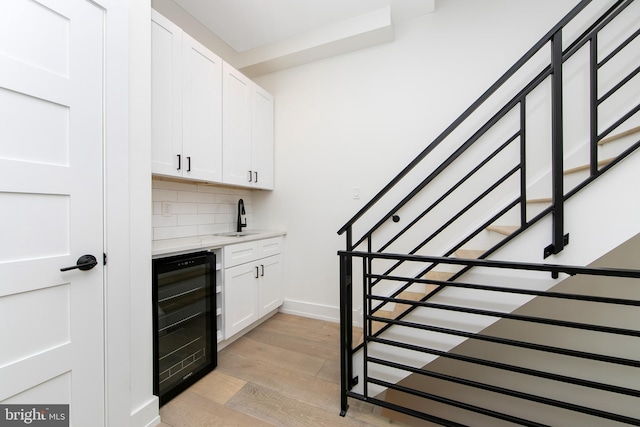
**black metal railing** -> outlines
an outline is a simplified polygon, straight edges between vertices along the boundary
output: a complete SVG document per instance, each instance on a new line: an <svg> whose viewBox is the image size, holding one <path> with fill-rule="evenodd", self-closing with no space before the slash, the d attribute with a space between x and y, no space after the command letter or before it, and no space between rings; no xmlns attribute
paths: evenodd
<svg viewBox="0 0 640 427"><path fill-rule="evenodd" d="M442 290L453 287L504 293L496 287L458 282L466 273L478 266L494 268L486 258L547 216L551 216L551 243L541 251L545 258L562 251L569 241L564 229L564 206L566 201L640 147L640 105L637 91L640 57L636 54L640 17L632 17L631 29L626 28L613 42L606 30L615 27L618 19L638 12L630 7L635 0L614 0L592 17L591 0L583 0L388 184L337 232L346 236L346 250L340 253L341 360L342 414L347 410L347 397L363 398L351 391L359 382L354 375L353 356L358 351L366 353L366 342L383 342L385 331L408 327L403 319L418 309L435 309L428 300ZM369 282L364 289L366 320L364 329L370 331L374 321L381 329L365 335L364 342L354 347L352 340L353 308L354 257L363 258L362 270L357 273ZM509 220L515 231L484 250L477 260L459 263L450 257L483 235L490 226ZM567 94L565 66L586 53L584 72L588 77L587 106L575 105L563 95ZM566 141L566 108L585 108L588 112L585 123L589 130L587 141ZM567 151L576 147L587 152L587 175L572 186L566 185L565 168ZM529 129L540 126L532 117L532 102L542 93L552 113L548 131L542 140ZM627 144L611 158L603 159L598 146L617 135L626 136ZM406 300L401 295L412 287L426 283L437 286L418 302ZM530 160L529 151L547 140L550 162L541 167ZM410 306L394 319L379 317L379 311L396 304ZM382 406L424 418L412 409L381 401L365 394L366 399ZM429 272L446 265L453 274L448 280L427 279ZM536 270L550 272L554 278L571 267L536 265ZM531 175L539 176L540 171L547 173L549 178L542 195ZM613 78L608 67L629 57L633 58ZM529 206L532 197L547 200L547 206L536 212ZM549 298L549 294L520 288L519 294ZM618 95L630 92L629 102L617 102ZM400 386L376 380L387 390ZM431 354L448 359L448 353L434 350ZM607 70L609 82L603 86L602 70ZM368 292L375 287L383 289L378 297ZM581 19L580 29L567 29ZM422 263L415 265L413 257L420 258ZM377 259L377 270L373 270L373 259ZM432 419L435 423L457 424ZM477 182L489 183L481 189ZM473 312L474 315L491 315L487 313ZM609 304L606 299L594 303ZM542 372L537 377L549 378ZM461 309L450 310L470 314ZM413 272L402 271L405 266Z"/></svg>
<svg viewBox="0 0 640 427"><path fill-rule="evenodd" d="M623 414L606 406L618 396L640 398L640 362L637 351L640 346L640 330L636 321L624 322L640 316L640 270L583 267L395 254L340 251L341 264L355 258L362 261L363 274L362 289L364 313L363 340L359 347L361 355L352 378L342 378L352 384L344 393L343 412L347 409L347 396L442 425L472 425L461 415L457 415L451 408L458 408L474 417L483 416L529 426L552 425L549 419L564 419L563 423L586 422L578 425L598 425L598 419L640 426L640 415L635 404L630 408L635 414ZM574 276L574 284L562 290L507 285L484 280L469 282L419 279L403 276L385 276L371 273L371 264L380 260L390 260L433 265L454 265L493 270ZM413 300L376 294L374 280L402 282L407 281L475 291L477 295L458 305L440 301ZM551 318L547 308L544 316L533 314L487 308L494 301L481 298L480 293L498 293L564 302ZM420 316L405 316L393 319L374 315L374 305L390 303L406 305L424 310L462 313L475 317L473 322L460 321L457 327L421 320ZM484 344L483 353L502 356L489 358L474 356L475 352L458 345L445 350L437 339L442 336L455 337ZM541 325L545 330L532 330L531 336L553 336L556 330L562 330L561 339L551 343L528 341L519 337L527 325ZM512 322L513 338L501 330L494 334L479 318L499 319ZM529 419L517 414L519 400L544 405L544 410L536 410L542 415ZM391 325L404 331L393 336L372 332L373 322ZM545 390L557 390L552 397L529 391L527 385L536 379L545 381ZM427 363L435 356L454 362L454 368L443 369ZM600 407L584 396L586 390L599 392L604 407ZM514 348L535 352L534 362L525 360L521 363L521 353L511 354ZM404 373L396 380L385 379L380 366ZM623 349L605 345L610 336L625 338ZM446 410L424 411L429 405L428 401L451 407ZM581 277L598 277L596 293L592 284L580 282ZM595 418L591 423L570 416L566 411ZM588 320L563 319L572 310ZM582 376L565 374L579 362ZM608 318L619 314L623 308L626 316L617 323ZM432 334L428 339L411 340L411 334ZM460 370L465 374L456 375L449 372L462 365L474 367ZM397 362L412 359L402 351L421 355L411 362ZM491 371L491 375L473 375L483 367ZM387 390L384 397L379 396L374 386ZM492 397L486 399L478 398L480 392L490 393ZM590 372L607 373L599 378L590 377ZM514 273L513 280L528 282ZM409 376L419 376L420 380L406 381ZM351 308L346 304L340 308L346 312ZM360 391L350 390L359 383ZM451 419L443 418L442 413L450 414ZM485 325L479 330L474 330L477 324ZM626 382L620 379L621 374L630 380ZM535 284L535 278L530 276L529 283ZM345 288L341 291L346 295L351 289ZM493 408L486 401L496 402ZM607 296L612 290L617 296ZM454 384L452 388L441 384Z"/></svg>
<svg viewBox="0 0 640 427"><path fill-rule="evenodd" d="M366 243L375 251L384 251L421 221L432 220L429 213L448 199L466 182L478 177L480 172L490 168L503 172L491 187L463 207L430 237L420 242L407 252L418 253L433 239L461 218L463 214L491 195L511 177L517 175L520 181L518 192L499 212L504 215L509 207L519 206L520 212L519 232L524 230L549 213L553 214L552 244L545 248L545 256L560 252L567 241L564 231L564 202L575 193L609 168L609 166L599 167L597 147L599 142L631 120L640 110L640 103L624 107L618 113L619 119L602 131L598 131L598 107L614 94L624 90L626 86L640 71L640 65L618 80L606 94L598 96L598 71L623 51L638 36L639 30L627 37L604 60L598 61L598 34L635 0L617 1L585 31L574 39L567 48L563 49L563 29L591 3L587 0L581 2L469 108L339 230L338 234L347 233L347 250L355 249ZM588 142L590 153L590 175L575 188L565 191L563 183L563 64L588 44L591 55L588 64L591 82L589 127L592 133ZM550 82L550 102L552 114L551 130L549 135L552 157L550 172L552 183L550 190L551 205L540 215L527 219L527 189L531 184L527 178L527 147L528 97L544 83ZM410 220L408 224L391 238L381 243L374 250L373 236L428 186L433 191L432 183L442 175L450 173L452 166L460 164L465 154L490 132L505 122L507 117L516 114L520 117L518 126L506 143L473 165L471 170L449 188L437 187L442 196ZM430 171L426 171L424 179L383 214L377 215L379 219L358 237L354 235L354 226L393 190L408 185L402 180L444 143L456 148ZM519 72L537 61L537 55L548 48L550 58L547 64L540 64L533 78L517 85L516 93L470 136L459 144L453 137L456 130L473 119L474 112L494 101L493 97L516 77L520 77ZM500 165L491 161L506 145L518 145L518 151L514 161ZM640 145L639 137L625 152L616 157L615 161L619 161ZM463 246L469 240L436 252L448 255ZM485 229L479 227L470 233L475 236ZM499 219L500 215L495 215L486 221Z"/></svg>

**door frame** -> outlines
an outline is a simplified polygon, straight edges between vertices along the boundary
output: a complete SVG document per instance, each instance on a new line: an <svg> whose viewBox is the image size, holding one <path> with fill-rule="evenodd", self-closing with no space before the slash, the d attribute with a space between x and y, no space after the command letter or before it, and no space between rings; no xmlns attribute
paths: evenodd
<svg viewBox="0 0 640 427"><path fill-rule="evenodd" d="M105 26L106 64L105 75L104 218L105 253L108 257L104 272L104 313L105 425L109 427L122 426L150 426L159 421L159 403L152 390L151 293L151 234L150 95L150 0L92 0L106 9ZM132 313L136 313L135 323L132 322Z"/></svg>

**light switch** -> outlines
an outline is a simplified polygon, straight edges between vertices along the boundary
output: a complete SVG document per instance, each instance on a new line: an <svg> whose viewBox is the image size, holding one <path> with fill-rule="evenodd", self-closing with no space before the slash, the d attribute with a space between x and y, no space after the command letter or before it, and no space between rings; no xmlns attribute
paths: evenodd
<svg viewBox="0 0 640 427"><path fill-rule="evenodd" d="M162 216L167 217L171 216L172 214L172 205L170 202L164 201L163 200L161 208L162 210Z"/></svg>
<svg viewBox="0 0 640 427"><path fill-rule="evenodd" d="M358 187L353 187L353 199L360 199L360 188Z"/></svg>

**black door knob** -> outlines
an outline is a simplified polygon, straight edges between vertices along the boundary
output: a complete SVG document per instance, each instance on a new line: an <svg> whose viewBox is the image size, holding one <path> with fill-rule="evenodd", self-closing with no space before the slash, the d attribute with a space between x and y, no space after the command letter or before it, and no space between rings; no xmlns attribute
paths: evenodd
<svg viewBox="0 0 640 427"><path fill-rule="evenodd" d="M63 272L75 269L79 269L85 271L89 270L97 265L97 259L92 255L88 254L80 257L77 261L75 266L66 267L59 270Z"/></svg>

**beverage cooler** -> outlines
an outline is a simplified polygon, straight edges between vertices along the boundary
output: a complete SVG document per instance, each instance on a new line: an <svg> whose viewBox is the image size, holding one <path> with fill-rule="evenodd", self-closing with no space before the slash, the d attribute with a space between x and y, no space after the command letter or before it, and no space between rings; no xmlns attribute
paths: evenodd
<svg viewBox="0 0 640 427"><path fill-rule="evenodd" d="M217 363L215 272L215 254L211 252L198 252L189 254L162 258L153 260L154 364L154 393L160 398L160 405L164 404L215 368Z"/></svg>

